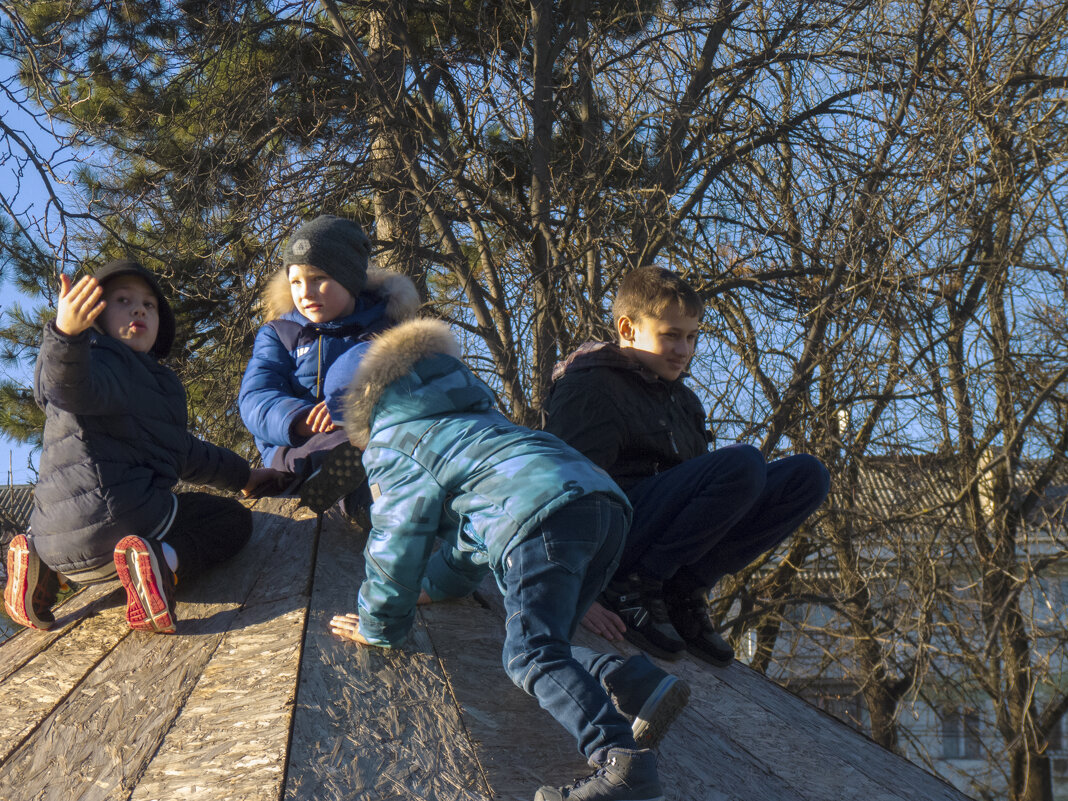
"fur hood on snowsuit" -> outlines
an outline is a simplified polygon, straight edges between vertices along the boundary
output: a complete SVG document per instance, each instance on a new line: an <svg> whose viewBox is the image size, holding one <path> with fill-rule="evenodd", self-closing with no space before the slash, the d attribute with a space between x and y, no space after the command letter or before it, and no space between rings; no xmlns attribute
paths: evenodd
<svg viewBox="0 0 1068 801"><path fill-rule="evenodd" d="M443 354L459 360L461 356L460 346L446 323L432 319L414 320L389 330L378 336L365 353L359 368L350 385L345 418L350 441L359 448L365 448L370 434L371 419L376 405L387 387L407 374L417 362L432 355Z"/></svg>
<svg viewBox="0 0 1068 801"><path fill-rule="evenodd" d="M400 273L385 269L369 267L366 284L361 294L372 293L387 297L386 314L394 323L414 318L421 304L417 289L411 279ZM260 297L260 309L266 321L276 319L296 310L291 294L287 267L272 274Z"/></svg>

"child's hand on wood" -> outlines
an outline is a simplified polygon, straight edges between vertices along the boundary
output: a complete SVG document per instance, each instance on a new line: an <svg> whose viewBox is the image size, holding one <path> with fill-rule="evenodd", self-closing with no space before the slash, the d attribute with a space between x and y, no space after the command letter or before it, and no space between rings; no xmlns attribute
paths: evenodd
<svg viewBox="0 0 1068 801"><path fill-rule="evenodd" d="M73 287L68 276L60 274L60 295L55 326L58 331L67 336L76 336L89 328L105 308L106 302L102 300L103 290L95 278L84 275Z"/></svg>
<svg viewBox="0 0 1068 801"><path fill-rule="evenodd" d="M583 627L601 636L610 641L622 641L626 627L621 618L613 612L595 601L581 621Z"/></svg>
<svg viewBox="0 0 1068 801"><path fill-rule="evenodd" d="M240 491L245 498L258 498L277 495L285 491L293 479L292 474L269 468L254 468L250 470L250 475L247 485Z"/></svg>
<svg viewBox="0 0 1068 801"><path fill-rule="evenodd" d="M351 640L359 644L366 646L373 646L373 644L367 641L360 633L358 629L359 619L355 613L348 613L341 615L335 615L330 622L330 628L333 633L345 639Z"/></svg>
<svg viewBox="0 0 1068 801"><path fill-rule="evenodd" d="M294 425L295 433L306 438L317 433L326 433L336 429L324 400L314 406L303 420L298 420Z"/></svg>

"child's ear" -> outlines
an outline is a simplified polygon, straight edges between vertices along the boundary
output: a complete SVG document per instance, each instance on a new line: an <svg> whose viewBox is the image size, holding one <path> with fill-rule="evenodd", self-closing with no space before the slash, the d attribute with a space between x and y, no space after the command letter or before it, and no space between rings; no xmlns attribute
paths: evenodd
<svg viewBox="0 0 1068 801"><path fill-rule="evenodd" d="M633 321L628 317L624 315L617 320L616 327L621 342L632 342L635 338Z"/></svg>

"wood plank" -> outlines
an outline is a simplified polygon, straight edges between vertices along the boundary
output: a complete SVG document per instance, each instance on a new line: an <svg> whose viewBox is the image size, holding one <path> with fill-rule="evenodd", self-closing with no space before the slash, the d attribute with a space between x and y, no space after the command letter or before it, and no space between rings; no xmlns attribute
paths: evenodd
<svg viewBox="0 0 1068 801"><path fill-rule="evenodd" d="M658 755L661 777L668 797L732 801L752 798L752 789L759 786L762 797L800 801L828 801L845 797L863 797L868 801L911 801L920 797L934 801L967 801L966 797L936 776L875 744L869 739L740 663L721 670L687 656L676 662L653 659L659 666L691 683L691 701L661 744ZM580 627L575 643L606 652L614 648L621 654L639 653L629 642L616 646ZM486 581L477 596L503 620L503 600L494 582Z"/></svg>
<svg viewBox="0 0 1068 801"><path fill-rule="evenodd" d="M199 801L229 801L274 801L281 796L306 607L295 608L288 598L243 611L201 674L194 689L133 792L130 800L195 798Z"/></svg>
<svg viewBox="0 0 1068 801"><path fill-rule="evenodd" d="M98 615L85 619L82 625L66 627L66 636L46 639L49 647L40 651L0 682L0 709L5 710L0 722L0 767L4 764L11 754L85 678L130 631L125 623L123 606L112 606ZM28 635L41 642L47 642L38 632L27 631Z"/></svg>
<svg viewBox="0 0 1068 801"><path fill-rule="evenodd" d="M755 788L759 788L760 797L786 801L804 801L797 791L724 737L709 720L708 709L710 702L695 693L658 748L658 768L666 797L699 801L751 801ZM580 759L569 772L563 764L546 766L547 772L536 777L540 784L562 785L573 778L589 774L589 769ZM627 643L616 645L580 628L574 643L606 653L617 652L624 656L639 652ZM503 631L503 600L493 580L488 578L476 595L491 611L497 628ZM531 738L528 727L511 726L507 728L498 746L502 754L522 752ZM505 761L501 777L506 782L500 786L491 782L494 792L507 792L510 797L529 798L532 794L531 776L523 788L520 777L506 774L510 767ZM558 724L534 704L534 712L545 714L545 723L537 728L537 737L551 736L569 744L573 754L575 745ZM663 669L678 675L674 664L656 660ZM457 688L457 697L465 708L467 693ZM451 669L450 676L455 683L461 681ZM529 717L529 709L518 713ZM478 724L467 721L474 729Z"/></svg>
<svg viewBox="0 0 1068 801"><path fill-rule="evenodd" d="M20 627L14 635L0 644L0 682L21 669L39 654L51 647L55 642L68 634L72 628L95 615L123 602L124 595L114 582L87 586L77 591L54 610L56 621L50 631L40 631Z"/></svg>
<svg viewBox="0 0 1068 801"><path fill-rule="evenodd" d="M725 669L707 668L691 659L679 669L689 673L705 671L716 684L704 682L701 687L713 698L738 697L746 700L745 704L722 708L724 731L747 731L746 746L753 759L763 762L801 791L812 787L812 799L826 799L837 793L887 801L912 801L918 797L929 801L967 801L967 797L943 780L904 758L877 745L868 737L772 682L746 666L736 663ZM798 731L804 732L804 741L798 742ZM767 748L775 740L780 748Z"/></svg>
<svg viewBox="0 0 1068 801"><path fill-rule="evenodd" d="M0 767L0 797L55 798L103 799L128 798L195 686L200 676L248 596L266 556L273 551L272 539L284 528L283 518L258 514L252 541L231 563L217 567L187 587L180 588L177 612L179 619L178 634L168 637L133 631L126 635Z"/></svg>
<svg viewBox="0 0 1068 801"><path fill-rule="evenodd" d="M194 689L133 792L131 800L196 797L197 801L227 801L238 798L244 801L274 801L281 797L312 571L314 517L297 513L301 520L292 521L280 516L262 524L279 526L278 536L244 605L201 674Z"/></svg>
<svg viewBox="0 0 1068 801"><path fill-rule="evenodd" d="M471 599L424 606L419 613L427 624L428 635L439 658L461 711L464 724L477 749L478 757L494 799L527 800L543 784L562 785L576 777L588 775L591 771L572 738L535 700L513 684L502 667L503 621L498 614Z"/></svg>
<svg viewBox="0 0 1068 801"><path fill-rule="evenodd" d="M438 661L427 638L423 622L418 622L410 645L396 650L361 648L331 635L326 625L333 615L356 609L356 594L363 575L362 544L341 520L328 518L321 537L304 650L284 798L294 801L397 799L456 801L489 798L487 785Z"/></svg>

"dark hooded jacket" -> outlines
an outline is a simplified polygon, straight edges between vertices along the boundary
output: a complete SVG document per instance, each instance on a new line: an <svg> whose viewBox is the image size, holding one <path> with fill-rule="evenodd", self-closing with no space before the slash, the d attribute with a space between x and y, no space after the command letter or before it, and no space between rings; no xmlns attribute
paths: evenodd
<svg viewBox="0 0 1068 801"><path fill-rule="evenodd" d="M125 273L137 274L150 283L160 303L160 329L152 353L138 353L120 341L91 329L76 336L62 335L51 321L45 327L35 370L34 398L45 413L43 448L30 523L32 540L42 561L63 574L96 569L106 565L118 540L129 534L151 536L161 533L172 517L176 502L172 490L178 480L237 491L248 483L249 467L245 460L233 452L198 439L187 430L186 394L176 374L157 360L167 355L174 338L174 317L153 276L134 262L108 264L95 275L104 280Z"/></svg>
<svg viewBox="0 0 1068 801"><path fill-rule="evenodd" d="M696 394L679 379L668 382L647 369L613 343L591 342L583 345L554 368L552 385L546 408L546 430L563 440L608 472L623 489L628 490L641 480L708 451L710 436L705 427L705 413Z"/></svg>

